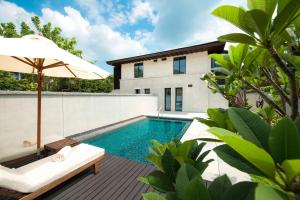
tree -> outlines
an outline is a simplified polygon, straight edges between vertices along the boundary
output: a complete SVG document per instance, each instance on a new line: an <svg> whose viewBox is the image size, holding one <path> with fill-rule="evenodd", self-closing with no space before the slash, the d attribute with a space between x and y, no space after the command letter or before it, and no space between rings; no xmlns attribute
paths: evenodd
<svg viewBox="0 0 300 200"><path fill-rule="evenodd" d="M31 18L31 20L36 30L35 32L25 21L21 23L20 31L18 32L16 27L12 22L4 23L0 23L0 35L7 37L21 37L30 34L41 34L45 37L51 40L55 43L61 48L79 57L82 57L82 51L76 48L77 41L75 37L69 38L63 37L61 33L61 29L58 27L53 27L51 23L49 22L43 25L41 23L39 17L35 16ZM49 91L88 92L111 92L113 88L113 81L112 77L108 77L107 79L103 80L84 80L73 78L65 78L45 77L44 79L43 90ZM9 90L35 90L35 87L29 87L26 84L23 88L17 87L11 87L11 84L4 84L4 76L6 80L11 80L14 76L8 73L2 73L0 84L0 89ZM15 79L14 84L25 83L23 84L31 83L29 84L34 85L37 81L36 75L32 74L21 74L22 79L19 81Z"/></svg>
<svg viewBox="0 0 300 200"><path fill-rule="evenodd" d="M260 94L264 99L282 115L287 115L284 108L286 104L291 108L290 118L295 119L299 114L299 88L300 66L299 48L300 26L300 11L299 13L300 4L300 0L248 0L248 10L239 7L224 5L215 9L212 14L229 22L237 27L245 33L233 33L221 36L218 39L222 41L237 43L242 43L249 46L254 51L261 51L261 56L257 56L258 59L254 58L256 63L256 71L258 78L250 80L242 80L245 85L249 88ZM282 108L278 108L274 99L267 98L262 89L252 84L256 81L261 81L260 78L265 79L266 87L270 86L270 92L274 92L278 94L282 102ZM244 54L239 54L232 60L237 63Z"/></svg>

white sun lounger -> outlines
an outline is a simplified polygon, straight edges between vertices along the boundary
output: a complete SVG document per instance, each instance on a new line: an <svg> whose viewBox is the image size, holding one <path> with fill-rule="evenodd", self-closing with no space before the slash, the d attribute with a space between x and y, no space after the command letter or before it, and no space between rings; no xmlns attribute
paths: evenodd
<svg viewBox="0 0 300 200"><path fill-rule="evenodd" d="M79 173L90 167L94 166L94 173L97 174L99 170L99 161L103 159L105 153L104 149L93 146L86 144L80 144L74 147L73 147L71 152L67 158L63 161L53 161L53 155L29 164L16 169L11 169L0 166L0 187L12 190L23 193L28 193L21 198L22 200L33 199L48 191Z"/></svg>

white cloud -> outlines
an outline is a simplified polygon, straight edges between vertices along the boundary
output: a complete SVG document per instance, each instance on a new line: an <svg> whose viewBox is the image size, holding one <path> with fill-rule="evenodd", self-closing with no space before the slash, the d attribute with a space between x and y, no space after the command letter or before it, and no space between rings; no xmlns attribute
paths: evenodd
<svg viewBox="0 0 300 200"><path fill-rule="evenodd" d="M48 8L42 10L42 19L46 21L50 21L57 26L62 27L63 33L68 37L76 37L78 42L78 47L83 49L86 57L93 60L102 60L116 58L138 54L144 53L147 51L142 45L139 41L134 40L129 37L111 29L107 24L101 23L91 24L88 20L83 18L80 12L70 7L65 7L66 15Z"/></svg>
<svg viewBox="0 0 300 200"><path fill-rule="evenodd" d="M82 9L86 10L87 16L88 16L90 20L94 20L99 23L105 21L102 16L102 11L103 13L105 8L104 5L108 5L108 2L107 4L103 4L100 2L96 0L76 0L76 1Z"/></svg>
<svg viewBox="0 0 300 200"><path fill-rule="evenodd" d="M158 20L158 16L155 14L151 4L149 3L151 2L139 0L135 0L133 3L133 7L131 12L129 18L130 23L135 23L139 20L143 19L147 19L151 20L152 24L155 24Z"/></svg>
<svg viewBox="0 0 300 200"><path fill-rule="evenodd" d="M42 22L50 22L55 26L62 28L62 34L68 37L76 37L78 43L77 47L83 50L84 54L84 58L94 61L95 60L103 63L107 60L120 58L122 57L138 55L147 52L147 50L139 40L135 40L126 35L112 29L111 27L104 23L100 23L99 21L92 23L87 19L83 17L79 11L71 7L64 7L65 14L48 8L43 8L40 18ZM4 1L0 1L1 22L6 22L11 21L19 25L23 21L30 22L30 17L35 14L30 13L15 4ZM2 13L6 13L3 16Z"/></svg>
<svg viewBox="0 0 300 200"><path fill-rule="evenodd" d="M0 22L12 22L16 24L20 24L22 21L29 22L31 17L35 15L34 14L28 12L22 8L17 6L13 3L5 1L0 0Z"/></svg>

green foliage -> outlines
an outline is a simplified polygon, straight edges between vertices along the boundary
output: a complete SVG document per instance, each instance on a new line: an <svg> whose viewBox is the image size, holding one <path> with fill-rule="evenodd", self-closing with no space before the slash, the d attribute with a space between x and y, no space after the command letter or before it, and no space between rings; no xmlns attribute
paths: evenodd
<svg viewBox="0 0 300 200"><path fill-rule="evenodd" d="M150 185L165 196L159 198L174 199L181 199L185 200L194 199L211 199L208 191L205 187L201 175L208 165L211 160L204 161L205 157L209 151L202 152L205 143L198 144L195 140L183 142L174 139L169 143L160 144L156 141L152 141L153 146L149 148L150 155L146 159L154 164L158 170L154 171L147 176L139 178L140 181ZM150 194L144 195L144 199L150 198L151 199L155 199L158 195Z"/></svg>
<svg viewBox="0 0 300 200"><path fill-rule="evenodd" d="M236 133L220 128L213 127L208 130L220 139L225 142L225 145L218 146L214 150L219 157L227 163L241 171L245 172L251 175L254 182L258 183L263 186L256 188L256 198L261 199L268 196L274 196L274 199L289 196L289 198L299 198L300 182L300 133L296 124L298 120L293 121L286 117L282 119L275 125L271 127L266 123L257 115L245 109L237 108L230 108L228 111L230 120L232 121L234 128L238 131Z"/></svg>
<svg viewBox="0 0 300 200"><path fill-rule="evenodd" d="M299 132L293 121L292 121L288 118L286 117L282 119L272 128L269 139L269 145L270 151L273 157L276 161L277 163L281 163L285 160L295 159L300 158L300 137Z"/></svg>
<svg viewBox="0 0 300 200"><path fill-rule="evenodd" d="M202 143L198 145L196 141L189 141L182 143L174 139L172 142L163 144L153 141L153 147L150 148L150 153L156 157L159 157L160 159L154 159L153 164L159 168L151 173L147 176L138 178L140 181L151 186L155 190L160 193L150 192L143 195L144 200L220 200L245 199L254 200L254 193L257 183L246 182L242 182L232 185L230 179L225 175L218 177L212 182L208 188L205 185L201 175L206 167L206 164L201 168L192 161L197 161L200 157L204 158L206 154L200 152L204 145ZM185 156L185 158L179 158L178 155Z"/></svg>
<svg viewBox="0 0 300 200"><path fill-rule="evenodd" d="M82 58L82 51L76 48L77 42L75 38L67 38L62 36L60 27L52 27L52 24L49 22L43 25L40 21L39 17L35 16L31 18L31 20L37 32L36 32L25 22L21 22L20 32L18 33L16 26L12 22L6 23L0 23L0 35L6 37L21 37L30 34L37 34L41 33L45 37L51 40L55 43L61 48L66 50L75 55ZM113 89L113 78L109 77L103 80L87 80L72 78L66 78L44 77L43 89L44 91L65 92L88 92L92 93L99 92L103 92L110 93ZM35 91L37 88L37 80L36 75L26 74L21 74L21 80L16 80L12 74L5 72L0 71L0 90L28 90Z"/></svg>
<svg viewBox="0 0 300 200"><path fill-rule="evenodd" d="M26 79L16 80L16 79L13 74L8 72L0 71L0 90L10 90L27 91L33 91L37 90L37 84L30 81Z"/></svg>
<svg viewBox="0 0 300 200"><path fill-rule="evenodd" d="M232 123L229 118L228 113L229 112L225 109L219 108L209 108L207 111L208 119L202 118L197 118L198 121L205 124L210 127L218 127L226 129L231 131L235 131L235 128L234 128Z"/></svg>
<svg viewBox="0 0 300 200"><path fill-rule="evenodd" d="M257 110L257 114L258 114L270 125L275 124L273 123L279 122L277 121L281 118L280 117L271 106L266 106L262 108Z"/></svg>
<svg viewBox="0 0 300 200"><path fill-rule="evenodd" d="M299 55L300 45L300 18L299 14L300 4L300 0L248 0L248 10L239 7L224 5L215 9L212 14L222 19L227 21L243 31L243 33L232 33L221 36L217 39L221 41L240 43L237 47L229 47L229 55L210 55L213 59L217 60L223 71L228 71L221 77L216 76L212 73L207 74L203 79L208 81L208 86L212 91L222 94L224 98L228 99L231 106L240 107L244 107L234 103L235 97L241 89L250 90L258 94L276 111L279 116L284 116L288 115L294 120L299 114L298 103L300 91L299 92L300 59ZM219 86L215 81L222 77L225 81L225 86ZM287 107L291 107L291 113L287 112ZM268 119L270 123L274 119ZM247 48L250 44L250 49ZM237 88L236 90L231 88Z"/></svg>

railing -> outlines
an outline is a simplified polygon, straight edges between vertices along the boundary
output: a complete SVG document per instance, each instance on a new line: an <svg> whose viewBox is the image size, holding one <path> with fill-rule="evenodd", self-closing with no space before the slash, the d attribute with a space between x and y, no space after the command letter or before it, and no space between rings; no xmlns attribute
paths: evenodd
<svg viewBox="0 0 300 200"><path fill-rule="evenodd" d="M159 119L160 115L160 111L161 112L163 108L163 104L162 106L161 104L158 110L158 114L157 116Z"/></svg>

